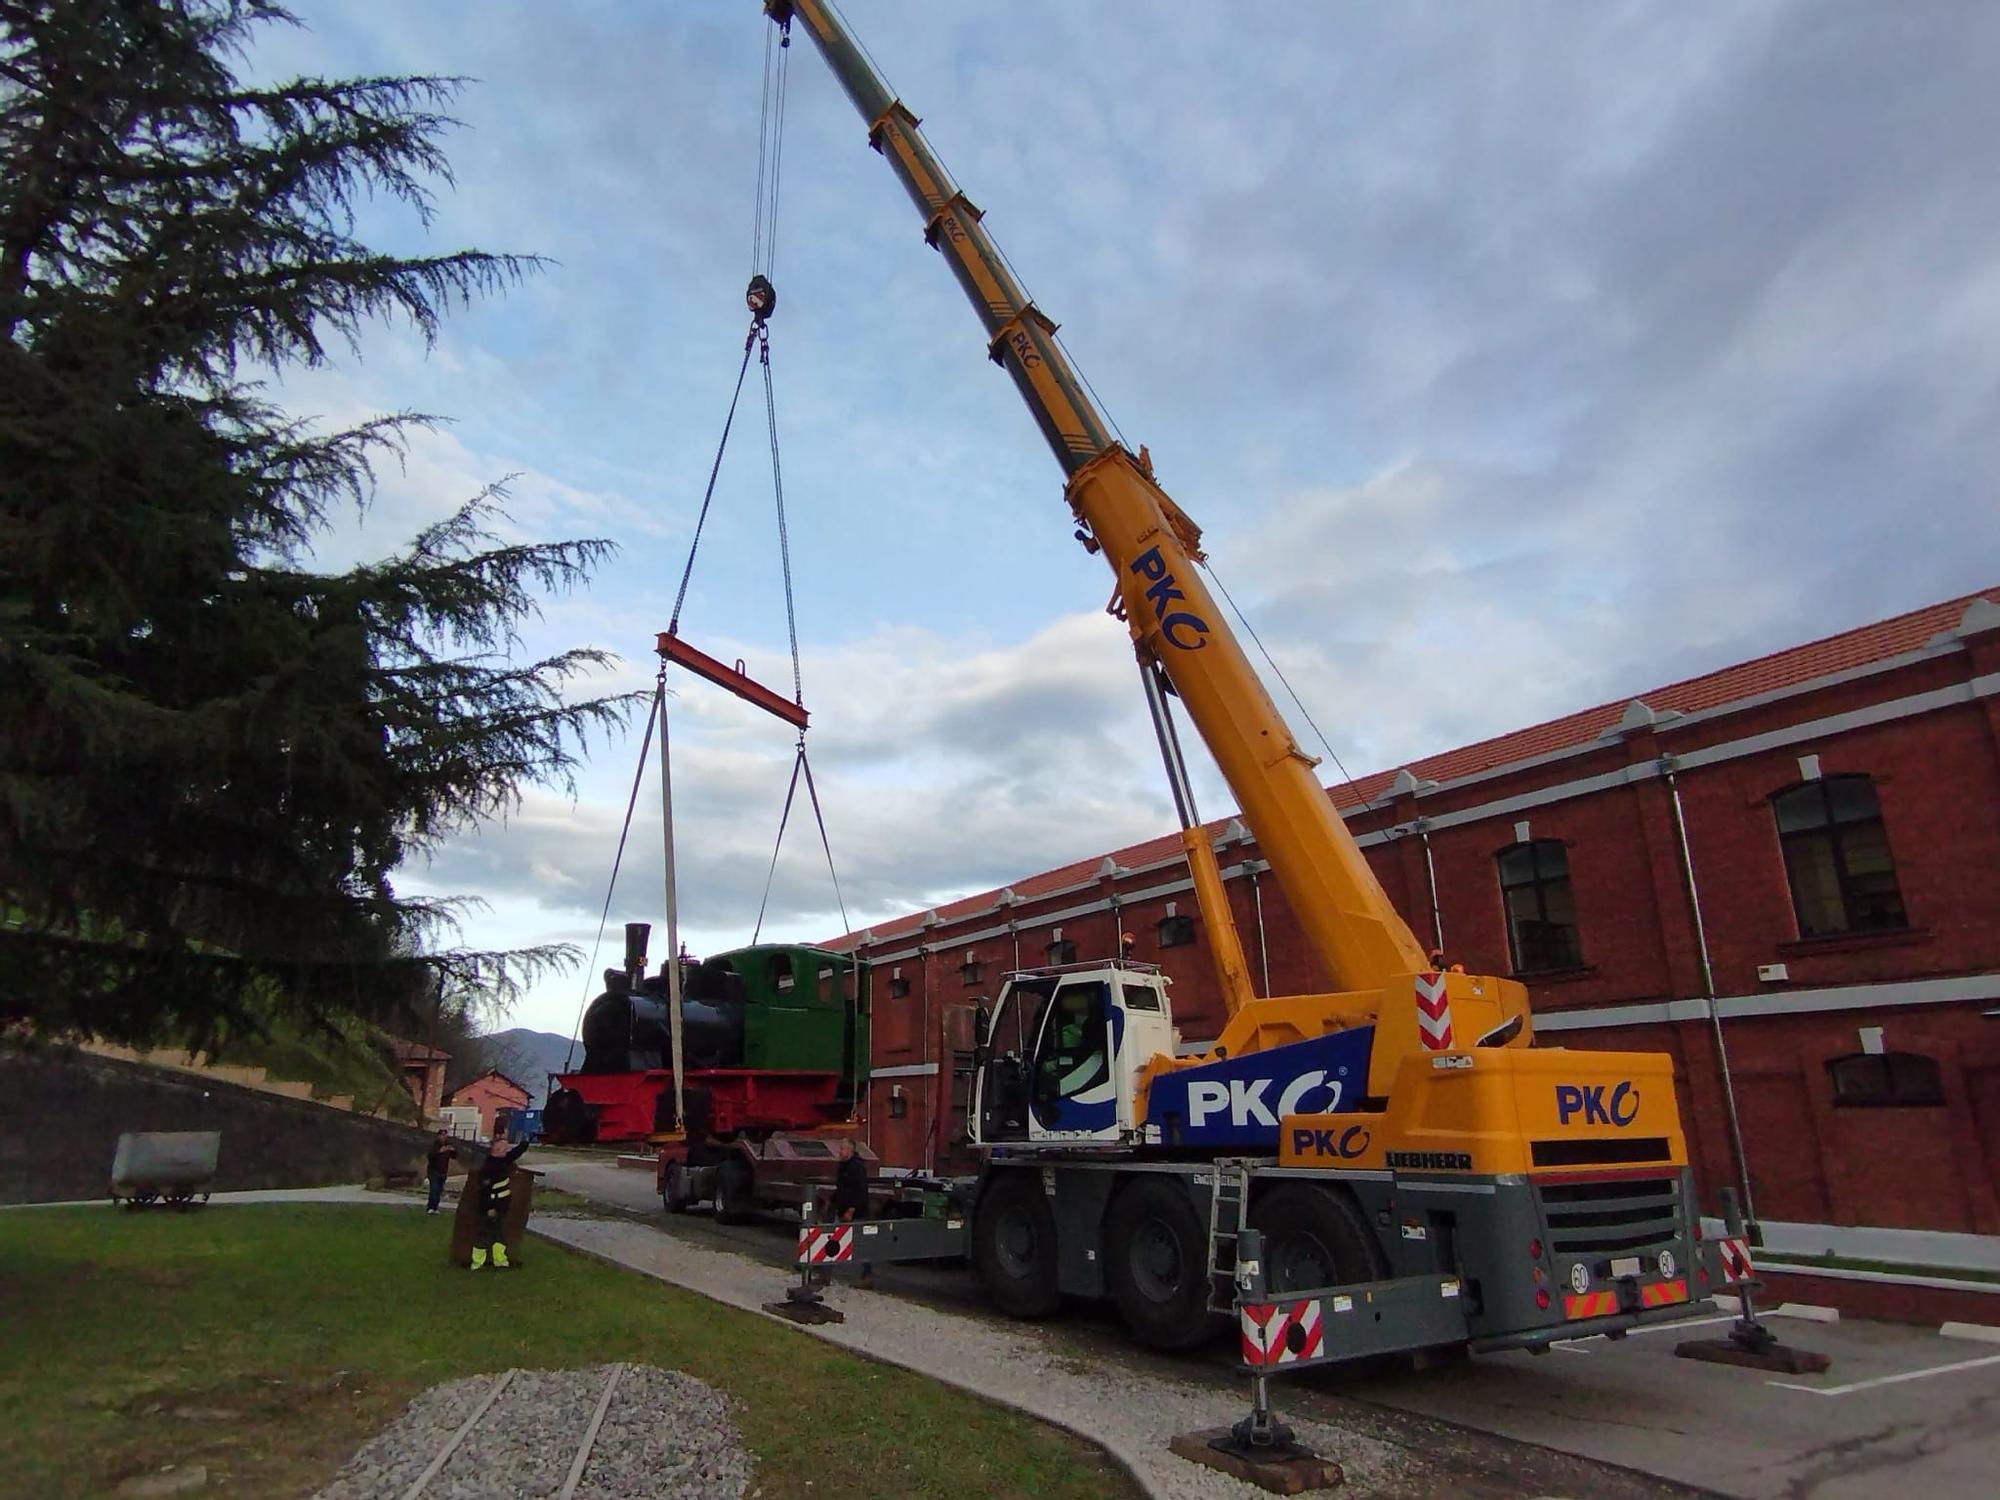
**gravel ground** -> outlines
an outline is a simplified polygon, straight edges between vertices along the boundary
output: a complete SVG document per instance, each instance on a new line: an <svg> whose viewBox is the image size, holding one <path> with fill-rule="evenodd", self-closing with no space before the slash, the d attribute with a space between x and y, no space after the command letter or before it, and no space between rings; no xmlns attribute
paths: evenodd
<svg viewBox="0 0 2000 1500"><path fill-rule="evenodd" d="M804 1331L771 1319L772 1328L799 1336L817 1336L1015 1407L1101 1444L1161 1500L1258 1500L1267 1493L1169 1453L1167 1443L1178 1432L1228 1425L1247 1412L1247 1384L1241 1396L1123 1368L1110 1380L1106 1370L1051 1347L1028 1325L998 1326L835 1282L827 1300L847 1314L847 1322ZM702 1249L645 1226L606 1220L536 1221L536 1233L750 1311L781 1295L794 1278L741 1256ZM1344 1466L1348 1496L1407 1496L1462 1492L1450 1467L1428 1468L1420 1457L1381 1440L1311 1422L1294 1422L1301 1440Z"/></svg>
<svg viewBox="0 0 2000 1500"><path fill-rule="evenodd" d="M577 1493L578 1500L734 1500L744 1492L751 1466L720 1393L684 1374L648 1366L626 1367L596 1438ZM572 1371L518 1371L422 1494L426 1500L525 1500L559 1494L613 1367L598 1366ZM499 1375L487 1374L444 1383L420 1394L386 1430L362 1448L314 1500L379 1500L401 1496L492 1389Z"/></svg>

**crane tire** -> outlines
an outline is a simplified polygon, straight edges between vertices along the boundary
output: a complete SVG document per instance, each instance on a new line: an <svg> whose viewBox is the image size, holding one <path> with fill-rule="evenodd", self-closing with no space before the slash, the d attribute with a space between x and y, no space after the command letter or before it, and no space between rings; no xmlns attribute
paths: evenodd
<svg viewBox="0 0 2000 1500"><path fill-rule="evenodd" d="M1136 1337L1157 1350L1182 1350L1207 1341L1217 1327L1209 1309L1207 1230L1182 1184L1157 1175L1135 1177L1116 1193L1106 1218L1107 1276L1122 1318Z"/></svg>
<svg viewBox="0 0 2000 1500"><path fill-rule="evenodd" d="M1026 1319L1048 1317L1060 1306L1057 1261L1057 1234L1054 1216L1044 1195L1038 1173L1025 1170L1003 1170L996 1173L977 1204L972 1227L973 1258L989 1298L998 1309L1009 1316Z"/></svg>
<svg viewBox="0 0 2000 1500"><path fill-rule="evenodd" d="M1268 1290L1275 1296L1336 1285L1348 1285L1381 1279L1388 1273L1379 1245L1356 1204L1345 1193L1313 1184L1294 1182L1281 1184L1253 1200L1248 1223L1261 1233Z"/></svg>
<svg viewBox="0 0 2000 1500"><path fill-rule="evenodd" d="M717 1222L724 1224L737 1224L745 1222L752 1217L756 1209L754 1177L750 1166L739 1157L732 1156L718 1167L714 1187L714 1215Z"/></svg>

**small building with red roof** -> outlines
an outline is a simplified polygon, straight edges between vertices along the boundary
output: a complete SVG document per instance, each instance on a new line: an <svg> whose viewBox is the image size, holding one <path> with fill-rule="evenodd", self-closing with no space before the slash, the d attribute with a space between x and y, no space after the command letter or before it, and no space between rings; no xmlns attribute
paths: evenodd
<svg viewBox="0 0 2000 1500"><path fill-rule="evenodd" d="M1362 777L1328 791L1417 938L1471 971L1517 976L1530 987L1540 1044L1669 1052L1704 1206L1736 1178L1726 1097L1734 1092L1757 1216L1802 1240L1866 1245L1868 1231L1978 1265L2000 1241L2000 956L2000 588L1942 603ZM975 1007L1014 968L1117 954L1123 937L1170 976L1175 1017L1187 1045L1215 1035L1224 1015L1178 834L1163 835L842 938L874 963L869 1140L892 1165L962 1165ZM1331 989L1247 829L1226 818L1208 826L1258 994L1309 993Z"/></svg>
<svg viewBox="0 0 2000 1500"><path fill-rule="evenodd" d="M497 1112L503 1109L526 1109L531 1095L525 1086L496 1069L489 1070L454 1089L449 1100L452 1105L478 1108L481 1136L491 1138Z"/></svg>

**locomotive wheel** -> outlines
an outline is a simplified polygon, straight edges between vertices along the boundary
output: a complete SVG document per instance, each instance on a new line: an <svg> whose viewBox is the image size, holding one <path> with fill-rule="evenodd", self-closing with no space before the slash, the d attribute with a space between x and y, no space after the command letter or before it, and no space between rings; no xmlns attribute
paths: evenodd
<svg viewBox="0 0 2000 1500"><path fill-rule="evenodd" d="M1149 1346L1165 1350L1185 1349L1206 1341L1215 1328L1207 1306L1208 1294L1206 1229L1185 1192L1177 1183L1146 1175L1132 1181L1120 1191L1107 1214L1108 1279L1123 1319L1135 1335Z"/></svg>
<svg viewBox="0 0 2000 1500"><path fill-rule="evenodd" d="M719 1223L735 1224L747 1221L756 1211L753 1174L748 1164L739 1157L731 1157L717 1169L715 1184L715 1217Z"/></svg>
<svg viewBox="0 0 2000 1500"><path fill-rule="evenodd" d="M1262 1234L1268 1290L1275 1295L1378 1280L1388 1273L1376 1241L1353 1202L1345 1195L1302 1183L1286 1183L1254 1200L1248 1222Z"/></svg>
<svg viewBox="0 0 2000 1500"><path fill-rule="evenodd" d="M1041 1318L1054 1313L1059 1305L1056 1224L1035 1172L1011 1170L998 1173L979 1201L972 1224L973 1257L988 1296L1003 1313L1018 1318Z"/></svg>

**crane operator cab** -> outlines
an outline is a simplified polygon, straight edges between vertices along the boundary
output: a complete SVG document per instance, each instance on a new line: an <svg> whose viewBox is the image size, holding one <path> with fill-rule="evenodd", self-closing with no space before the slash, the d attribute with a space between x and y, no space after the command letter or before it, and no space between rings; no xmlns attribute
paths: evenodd
<svg viewBox="0 0 2000 1500"><path fill-rule="evenodd" d="M1174 1039L1165 978L1154 965L1125 960L1109 960L1011 973L990 1015L982 1015L976 1052L975 1143L1124 1144L1142 1138L1134 1097L1142 1070L1156 1055L1174 1053Z"/></svg>

